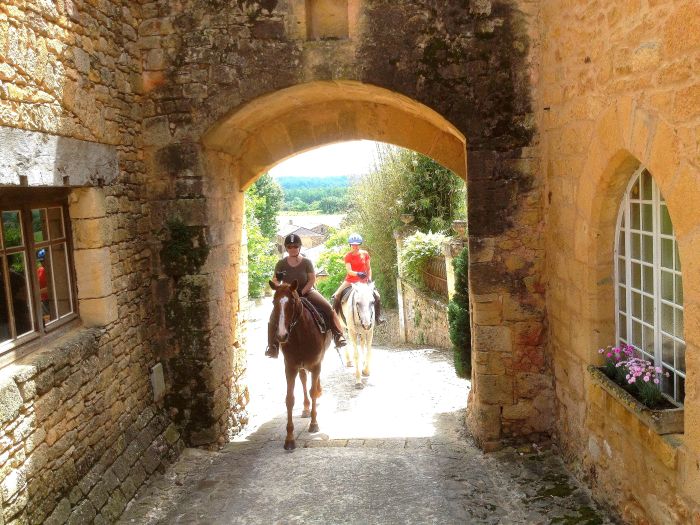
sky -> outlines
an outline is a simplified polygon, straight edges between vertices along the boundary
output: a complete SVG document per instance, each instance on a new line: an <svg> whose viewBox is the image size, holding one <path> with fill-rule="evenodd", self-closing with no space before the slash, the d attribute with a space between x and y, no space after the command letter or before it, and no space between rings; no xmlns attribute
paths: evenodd
<svg viewBox="0 0 700 525"><path fill-rule="evenodd" d="M320 147L294 156L280 163L270 170L270 175L274 177L291 176L303 176L320 178L325 177L345 175L364 175L374 166L377 142L362 140L338 143Z"/></svg>

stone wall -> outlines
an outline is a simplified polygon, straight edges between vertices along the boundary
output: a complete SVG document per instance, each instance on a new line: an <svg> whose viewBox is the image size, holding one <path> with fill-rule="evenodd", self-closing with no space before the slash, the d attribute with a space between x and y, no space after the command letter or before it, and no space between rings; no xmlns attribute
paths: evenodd
<svg viewBox="0 0 700 525"><path fill-rule="evenodd" d="M663 523L700 520L700 347L698 258L700 241L697 228L700 193L698 122L700 112L700 14L695 1L634 0L606 3L577 0L542 3L540 86L537 109L547 181L548 318L557 389L557 436L573 465L591 485L597 498L618 510L625 521ZM585 366L598 362L597 349L614 342L613 246L617 214L627 182L640 163L648 167L667 203L679 245L683 274L687 380L686 385L684 434L660 438L604 399L591 386Z"/></svg>
<svg viewBox="0 0 700 525"><path fill-rule="evenodd" d="M403 301L403 307L405 334L405 341L410 344L427 345L443 348L451 348L452 344L449 335L449 325L447 313L447 302L419 290L404 280L397 281L401 287L400 297Z"/></svg>
<svg viewBox="0 0 700 525"><path fill-rule="evenodd" d="M183 443L162 404L154 401L149 373L161 350L152 344L161 324L154 302L152 273L154 246L151 229L161 219L151 213L140 142L142 101L140 52L136 43L141 6L128 1L14 2L0 3L0 137L14 151L2 153L2 184L72 188L69 197L80 320L22 349L26 356L1 370L0 491L3 523L79 523L114 520L148 475L176 456Z"/></svg>

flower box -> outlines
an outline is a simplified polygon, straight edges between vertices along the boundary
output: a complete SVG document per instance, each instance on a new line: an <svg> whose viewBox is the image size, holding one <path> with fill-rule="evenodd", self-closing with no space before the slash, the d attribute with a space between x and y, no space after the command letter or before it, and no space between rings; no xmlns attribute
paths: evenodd
<svg viewBox="0 0 700 525"><path fill-rule="evenodd" d="M684 433L684 408L674 408L655 410L649 408L636 399L627 391L608 377L602 369L589 364L588 371L591 376L593 383L605 391L612 397L618 401L627 410L632 413L647 426L660 435L671 434Z"/></svg>

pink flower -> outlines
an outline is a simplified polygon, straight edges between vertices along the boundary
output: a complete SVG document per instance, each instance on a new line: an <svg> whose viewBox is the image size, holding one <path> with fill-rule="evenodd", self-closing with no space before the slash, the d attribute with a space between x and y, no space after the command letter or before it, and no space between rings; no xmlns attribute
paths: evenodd
<svg viewBox="0 0 700 525"><path fill-rule="evenodd" d="M608 353L607 352L606 357L611 358L612 356L612 354L610 353Z"/></svg>
<svg viewBox="0 0 700 525"><path fill-rule="evenodd" d="M648 375L645 375L643 379L644 379L645 382L649 382L650 378Z"/></svg>
<svg viewBox="0 0 700 525"><path fill-rule="evenodd" d="M658 378L655 378L653 381L654 383L658 385L660 382Z"/></svg>

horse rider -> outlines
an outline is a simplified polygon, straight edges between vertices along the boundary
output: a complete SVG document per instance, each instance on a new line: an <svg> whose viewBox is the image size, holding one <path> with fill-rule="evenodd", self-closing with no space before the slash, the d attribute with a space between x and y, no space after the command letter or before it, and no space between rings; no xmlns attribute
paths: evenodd
<svg viewBox="0 0 700 525"><path fill-rule="evenodd" d="M337 315L328 301L317 291L313 288L316 278L315 271L312 261L300 254L301 240L299 236L293 233L285 236L284 243L288 255L276 263L274 275L272 281L279 286L282 282L291 283L297 279L299 295L309 300L330 324L330 328L336 347L341 348L347 344ZM271 318L268 327L268 346L264 355L277 359L279 352L279 345L276 334L276 326Z"/></svg>
<svg viewBox="0 0 700 525"><path fill-rule="evenodd" d="M372 272L369 253L365 250L360 249L363 239L359 234L354 233L349 236L348 241L351 250L345 255L344 260L346 268L346 277L332 297L334 303L333 308L335 311L339 311L343 291L356 282L372 282ZM380 295L375 286L373 290L375 301L375 320L377 324L382 324L386 322L381 316Z"/></svg>

